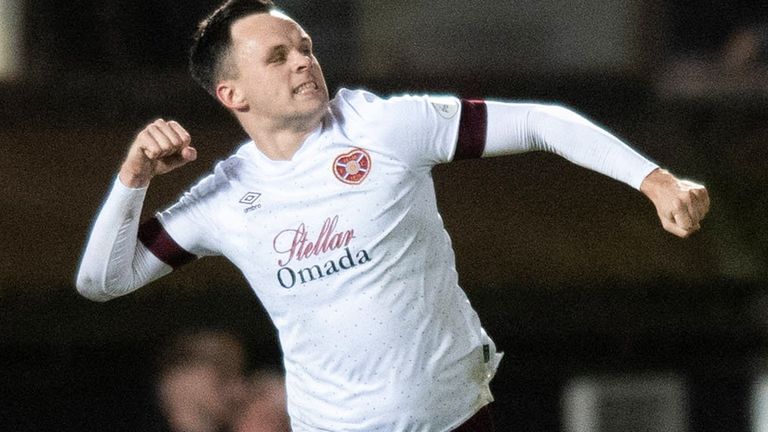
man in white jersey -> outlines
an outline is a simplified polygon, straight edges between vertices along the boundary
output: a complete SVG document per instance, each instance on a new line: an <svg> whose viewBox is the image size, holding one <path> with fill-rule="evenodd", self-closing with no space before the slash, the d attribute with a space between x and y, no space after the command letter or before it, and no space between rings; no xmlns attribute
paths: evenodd
<svg viewBox="0 0 768 432"><path fill-rule="evenodd" d="M664 171L614 137L573 112L554 106L407 96L383 99L368 92L342 89L330 100L322 72L312 52L312 41L301 27L265 0L229 0L201 24L191 54L191 72L198 82L235 115L251 139L170 207L140 225L138 221L149 180L196 159L189 134L175 121L156 120L135 138L92 229L76 280L80 294L100 302L132 291L201 256L224 255L239 268L267 310L278 331L284 358L288 405L293 431L492 431L487 405L492 399L488 385L501 358L457 282L454 254L437 209L431 167L453 160L545 150L629 184L652 199L665 229L683 238L698 230L709 205L706 189Z"/></svg>

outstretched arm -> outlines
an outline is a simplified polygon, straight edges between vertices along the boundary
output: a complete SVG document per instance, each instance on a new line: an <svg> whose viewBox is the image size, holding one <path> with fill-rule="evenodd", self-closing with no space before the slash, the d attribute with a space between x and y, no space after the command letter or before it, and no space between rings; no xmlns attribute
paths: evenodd
<svg viewBox="0 0 768 432"><path fill-rule="evenodd" d="M573 111L557 106L534 104L515 104L496 102L487 102L487 130L486 145L482 155L490 156L540 150L555 153L574 163L623 182L643 192L654 204L664 229L679 237L687 237L700 228L700 223L709 210L709 198L705 186L679 179L635 151L617 138Z"/></svg>
<svg viewBox="0 0 768 432"><path fill-rule="evenodd" d="M155 175L164 174L196 158L196 150L189 145L191 141L189 135L178 123L157 120L140 132L130 147L119 174L93 225L78 271L76 285L80 294L92 300L103 301L126 294L171 271L170 267L151 254L137 239L138 228L143 202L149 182Z"/></svg>

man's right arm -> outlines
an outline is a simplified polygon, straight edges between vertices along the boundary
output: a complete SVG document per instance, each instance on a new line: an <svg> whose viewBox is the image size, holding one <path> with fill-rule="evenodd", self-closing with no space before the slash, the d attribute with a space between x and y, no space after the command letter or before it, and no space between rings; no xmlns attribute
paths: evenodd
<svg viewBox="0 0 768 432"><path fill-rule="evenodd" d="M190 135L175 121L156 120L140 132L130 147L111 191L100 211L92 228L78 271L76 285L80 294L94 301L105 301L130 292L170 272L171 268L153 255L137 239L140 215L147 188L152 178L182 166L196 158L196 150L190 146Z"/></svg>

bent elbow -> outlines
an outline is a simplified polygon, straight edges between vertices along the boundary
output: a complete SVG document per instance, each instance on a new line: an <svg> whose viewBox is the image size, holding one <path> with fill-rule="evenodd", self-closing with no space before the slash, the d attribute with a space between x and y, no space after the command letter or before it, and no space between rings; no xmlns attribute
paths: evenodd
<svg viewBox="0 0 768 432"><path fill-rule="evenodd" d="M82 272L80 272L77 277L76 284L75 284L77 292L83 297L89 300L97 302L105 302L114 297L107 293L107 290L105 285L94 278Z"/></svg>

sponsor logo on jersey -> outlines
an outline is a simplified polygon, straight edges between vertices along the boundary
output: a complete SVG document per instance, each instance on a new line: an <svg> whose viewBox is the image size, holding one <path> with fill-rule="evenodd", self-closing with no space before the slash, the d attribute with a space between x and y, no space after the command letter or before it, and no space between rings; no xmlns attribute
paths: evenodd
<svg viewBox="0 0 768 432"><path fill-rule="evenodd" d="M372 260L369 254L365 249L353 252L350 244L355 237L354 229L337 229L339 217L326 218L321 228L316 235L310 235L310 231L304 223L295 228L286 229L278 233L273 240L273 249L279 256L277 262L280 267L276 275L279 284L284 288L289 289L294 287L298 284L305 284L366 263ZM327 255L335 251L340 251L328 260ZM304 264L299 262L304 261L315 261L315 264ZM317 265L317 258L325 262Z"/></svg>
<svg viewBox="0 0 768 432"><path fill-rule="evenodd" d="M254 210L261 208L263 206L257 202L261 195L261 193L255 192L248 192L240 199L239 203L249 206L244 209L244 213L248 213Z"/></svg>
<svg viewBox="0 0 768 432"><path fill-rule="evenodd" d="M338 156L334 161L332 169L335 175L339 180L345 183L355 185L360 184L367 176L371 170L372 161L370 156L364 149L355 148L349 152Z"/></svg>

